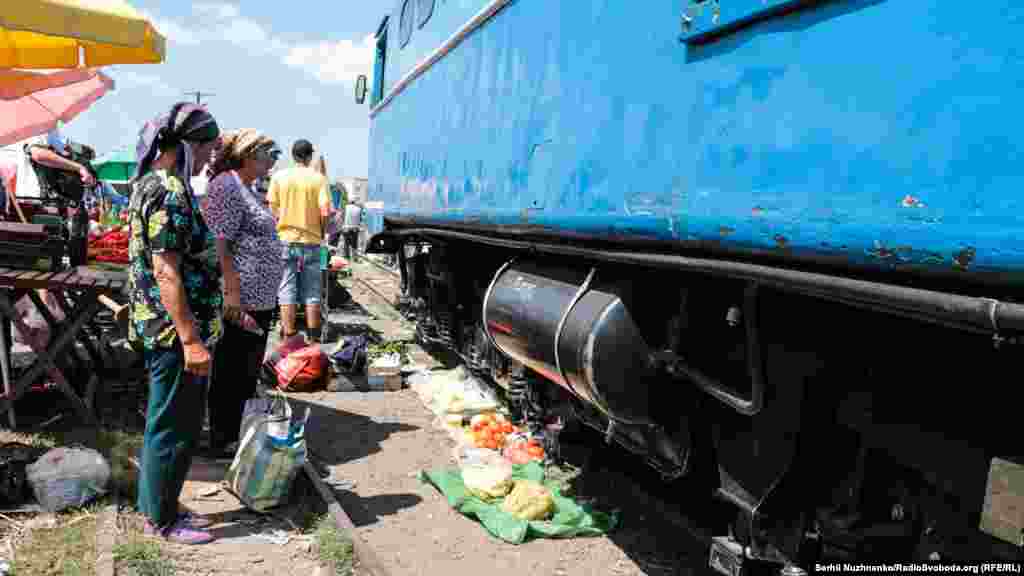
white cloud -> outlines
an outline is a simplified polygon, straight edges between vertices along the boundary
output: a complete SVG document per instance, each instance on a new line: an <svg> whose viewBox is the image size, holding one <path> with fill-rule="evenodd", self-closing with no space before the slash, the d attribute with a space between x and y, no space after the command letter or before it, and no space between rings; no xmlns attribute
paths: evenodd
<svg viewBox="0 0 1024 576"><path fill-rule="evenodd" d="M229 20L222 30L223 38L235 44L242 46L258 45L267 41L269 37L268 33L262 26L251 20L243 18L235 18Z"/></svg>
<svg viewBox="0 0 1024 576"><path fill-rule="evenodd" d="M359 73L372 76L375 45L373 35L368 35L362 41L357 43L350 40L332 41L324 41L313 44L303 44L292 46L283 60L286 65L306 71L324 83L333 84L354 82Z"/></svg>
<svg viewBox="0 0 1024 576"><path fill-rule="evenodd" d="M240 10L238 6L233 4L222 2L197 2L193 4L193 13L200 17L210 17L222 20L226 20L236 18L240 16Z"/></svg>
<svg viewBox="0 0 1024 576"><path fill-rule="evenodd" d="M141 10L144 17L163 35L171 42L186 45L199 45L200 39L196 33L172 20L155 17Z"/></svg>
<svg viewBox="0 0 1024 576"><path fill-rule="evenodd" d="M325 84L338 84L353 83L359 74L372 77L375 45L373 36L369 35L361 40L325 40L320 42L291 44L274 35L272 30L258 22L242 15L239 5L226 2L197 2L192 5L192 22L183 25L171 20L148 17L170 40L183 44L197 45L201 42L225 41L249 52L274 56L289 67L303 71Z"/></svg>

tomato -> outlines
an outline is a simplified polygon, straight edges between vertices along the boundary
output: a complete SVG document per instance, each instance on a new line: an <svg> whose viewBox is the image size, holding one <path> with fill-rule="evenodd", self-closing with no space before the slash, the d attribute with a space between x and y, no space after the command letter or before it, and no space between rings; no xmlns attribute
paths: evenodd
<svg viewBox="0 0 1024 576"><path fill-rule="evenodd" d="M509 451L507 458L514 464L527 464L530 460L529 455L521 449L516 448Z"/></svg>

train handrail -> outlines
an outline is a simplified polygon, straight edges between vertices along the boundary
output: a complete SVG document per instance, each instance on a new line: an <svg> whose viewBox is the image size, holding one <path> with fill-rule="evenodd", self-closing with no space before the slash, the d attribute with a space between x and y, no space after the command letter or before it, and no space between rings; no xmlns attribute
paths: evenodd
<svg viewBox="0 0 1024 576"><path fill-rule="evenodd" d="M757 282L761 285L831 301L979 334L992 336L996 344L1006 340L1005 334L1024 334L1024 305L1006 301L903 286L853 278L736 261L637 251L606 250L505 239L453 230L415 227L394 229L377 234L374 239L401 236L436 237L475 242L517 251L672 269Z"/></svg>

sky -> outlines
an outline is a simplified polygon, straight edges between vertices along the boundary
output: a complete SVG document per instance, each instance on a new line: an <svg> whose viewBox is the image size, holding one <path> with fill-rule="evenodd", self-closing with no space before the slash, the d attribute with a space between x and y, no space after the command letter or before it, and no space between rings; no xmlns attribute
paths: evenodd
<svg viewBox="0 0 1024 576"><path fill-rule="evenodd" d="M115 88L62 129L72 140L92 146L99 156L119 148L134 150L139 130L145 121L169 109L176 101L196 99L184 93L198 91L213 94L202 98L223 130L255 127L276 140L288 159L295 139L306 138L325 156L330 178L368 176L368 104L356 105L354 97L355 80L360 73L372 77L373 61L372 35L394 3L384 0L319 0L206 2L131 0L131 5L143 12L167 39L167 53L165 63L108 67L103 70L115 80Z"/></svg>

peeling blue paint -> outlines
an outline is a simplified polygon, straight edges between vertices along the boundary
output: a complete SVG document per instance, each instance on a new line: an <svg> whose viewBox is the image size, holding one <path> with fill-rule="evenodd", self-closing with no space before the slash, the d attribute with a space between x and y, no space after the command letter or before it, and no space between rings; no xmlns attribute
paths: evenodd
<svg viewBox="0 0 1024 576"><path fill-rule="evenodd" d="M878 271L913 266L968 275L993 273L1018 286L1024 285L1024 119L1017 107L1024 98L1024 71L1019 44L1024 5L1008 1L987 3L985 10L967 10L960 2L855 0L816 4L808 10L767 19L700 46L680 42L681 1L653 0L644 3L515 1L476 31L410 85L374 117L371 129L371 197L384 202L387 214L430 219L676 242L681 251L701 241L755 254L771 253L794 258L827 258ZM403 50L390 41L385 73L386 90L490 2L486 0L437 0L432 17ZM389 34L396 39L400 19L391 17Z"/></svg>

